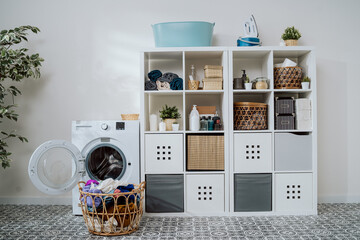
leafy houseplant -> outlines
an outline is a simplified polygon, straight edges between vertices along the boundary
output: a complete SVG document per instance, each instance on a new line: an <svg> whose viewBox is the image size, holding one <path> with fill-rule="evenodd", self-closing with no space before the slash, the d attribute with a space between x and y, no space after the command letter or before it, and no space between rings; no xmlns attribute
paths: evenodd
<svg viewBox="0 0 360 240"><path fill-rule="evenodd" d="M161 118L165 121L166 127L166 131L171 131L172 129L172 125L176 120L177 119L181 117L181 115L178 111L178 109L176 106L170 107L167 105L166 105L161 108L163 109L159 111L160 113L160 118Z"/></svg>
<svg viewBox="0 0 360 240"><path fill-rule="evenodd" d="M286 46L297 46L297 42L298 40L301 36L300 32L293 26L285 29L284 33L282 34L282 38L285 42Z"/></svg>
<svg viewBox="0 0 360 240"><path fill-rule="evenodd" d="M2 30L0 33L0 123L2 123L4 118L13 121L17 121L19 116L14 110L17 106L14 102L14 97L22 94L21 91L11 83L14 82L20 82L25 78L40 78L40 70L41 64L44 60L37 54L27 54L28 49L24 48L14 49L13 46L22 42L23 41L28 41L27 37L28 31L30 31L36 34L40 31L37 27L29 26L22 26L9 30ZM11 138L17 138L22 142L29 142L26 138L15 133L15 130L9 131L1 129L0 140L0 160L3 168L10 167L11 155L12 153L7 150L8 146L7 141Z"/></svg>

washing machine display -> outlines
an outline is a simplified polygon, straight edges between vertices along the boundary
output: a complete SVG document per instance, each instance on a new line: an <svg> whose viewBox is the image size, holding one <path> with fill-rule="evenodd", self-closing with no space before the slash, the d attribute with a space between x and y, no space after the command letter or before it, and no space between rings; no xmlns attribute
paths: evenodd
<svg viewBox="0 0 360 240"><path fill-rule="evenodd" d="M138 184L140 181L140 166L139 147L140 143L139 134L139 121L74 121L72 124L72 142L61 140L52 140L44 143L37 148L32 155L29 162L28 171L29 176L33 184L41 191L48 194L59 194L67 192L72 189L73 209L73 214L81 214L81 209L79 206L79 192L76 185L79 181L85 181L89 179L102 180L109 178L120 180L124 182Z"/></svg>

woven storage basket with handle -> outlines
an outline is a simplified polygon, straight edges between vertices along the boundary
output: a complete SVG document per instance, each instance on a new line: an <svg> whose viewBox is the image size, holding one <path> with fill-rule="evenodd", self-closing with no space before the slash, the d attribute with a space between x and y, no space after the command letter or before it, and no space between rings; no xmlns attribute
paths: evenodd
<svg viewBox="0 0 360 240"><path fill-rule="evenodd" d="M123 120L138 120L139 116L139 114L121 114L122 121Z"/></svg>
<svg viewBox="0 0 360 240"><path fill-rule="evenodd" d="M204 70L205 79L206 78L222 78L223 76L223 67L219 65L205 65Z"/></svg>
<svg viewBox="0 0 360 240"><path fill-rule="evenodd" d="M216 135L210 134L212 135L187 135L187 170L224 170L224 135Z"/></svg>
<svg viewBox="0 0 360 240"><path fill-rule="evenodd" d="M302 69L299 67L275 67L274 70L274 85L275 89L300 89L301 87L302 73Z"/></svg>
<svg viewBox="0 0 360 240"><path fill-rule="evenodd" d="M138 229L141 218L143 214L143 203L145 186L145 182L143 182L138 185L133 184L135 188L130 192L106 194L84 192L82 186L86 182L79 182L80 201L83 217L90 233L98 235L109 236L114 236L132 233ZM101 202L96 208L95 204L97 201Z"/></svg>
<svg viewBox="0 0 360 240"><path fill-rule="evenodd" d="M268 129L267 120L267 104L263 103L247 102L235 102L234 105L234 130L261 130Z"/></svg>

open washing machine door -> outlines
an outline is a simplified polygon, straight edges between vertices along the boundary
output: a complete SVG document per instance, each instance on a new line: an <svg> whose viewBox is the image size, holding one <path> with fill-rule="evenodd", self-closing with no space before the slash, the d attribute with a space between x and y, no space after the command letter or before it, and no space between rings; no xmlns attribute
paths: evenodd
<svg viewBox="0 0 360 240"><path fill-rule="evenodd" d="M29 162L28 171L29 176L33 184L41 191L47 194L61 194L70 191L77 183L84 172L84 160L79 149L71 143L63 140L52 140L44 143L37 148L32 155Z"/></svg>

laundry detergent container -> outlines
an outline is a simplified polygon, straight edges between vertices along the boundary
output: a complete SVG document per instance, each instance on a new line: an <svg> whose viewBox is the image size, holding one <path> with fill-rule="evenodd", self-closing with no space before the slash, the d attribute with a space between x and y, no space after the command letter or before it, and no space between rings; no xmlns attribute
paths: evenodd
<svg viewBox="0 0 360 240"><path fill-rule="evenodd" d="M152 25L156 47L186 47L207 46L211 46L212 42L212 38L213 30L215 23L204 22L200 21L187 21L183 22L168 22L160 23Z"/></svg>

